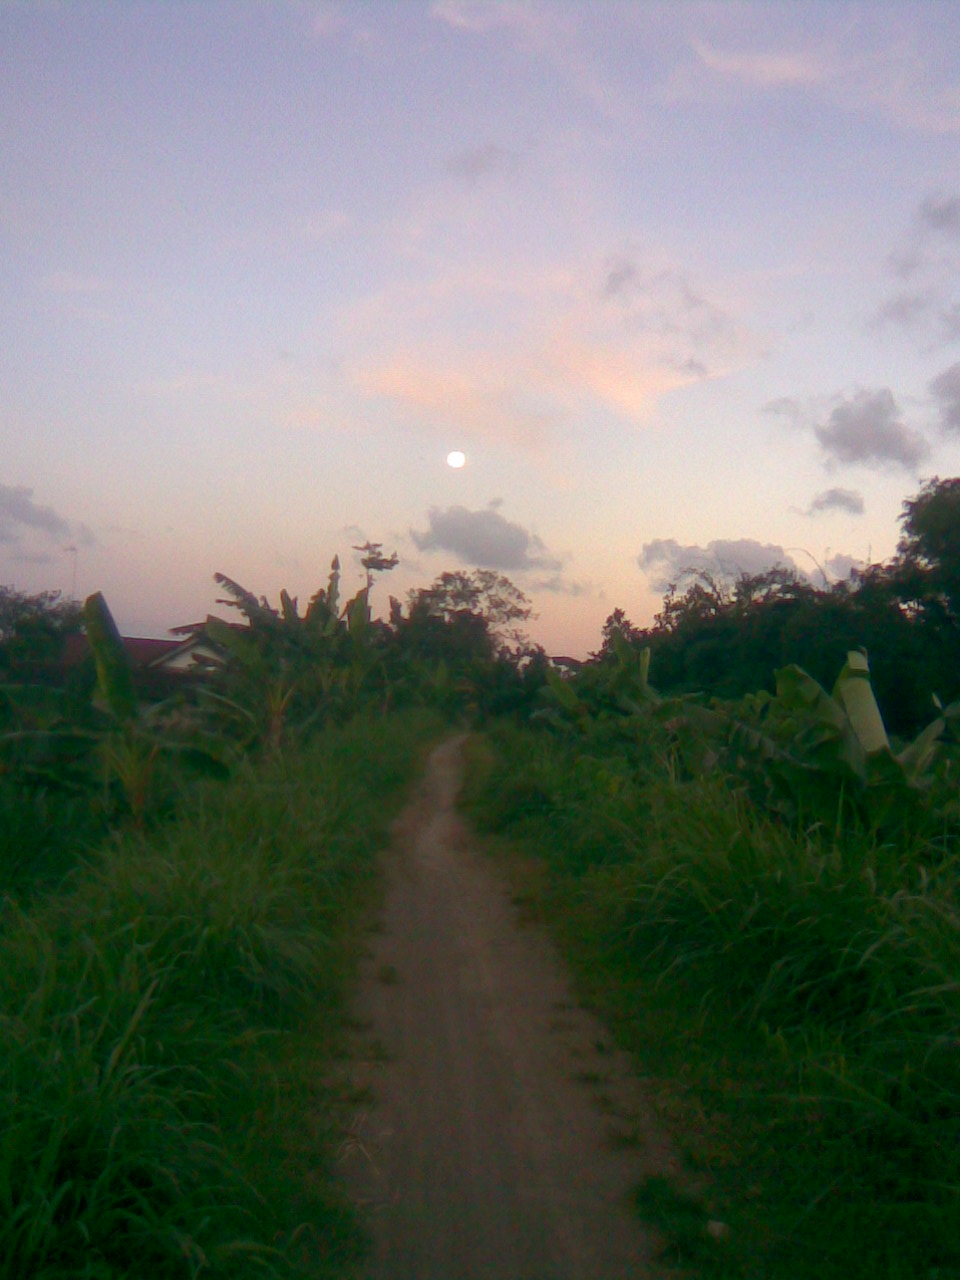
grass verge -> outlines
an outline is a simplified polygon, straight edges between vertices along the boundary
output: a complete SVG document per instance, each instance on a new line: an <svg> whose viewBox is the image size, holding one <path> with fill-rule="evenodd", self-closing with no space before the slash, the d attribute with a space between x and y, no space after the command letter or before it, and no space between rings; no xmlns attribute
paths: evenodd
<svg viewBox="0 0 960 1280"><path fill-rule="evenodd" d="M696 1181L708 1188L699 1207L683 1189L654 1180L637 1190L637 1206L669 1239L667 1258L689 1274L720 1279L953 1280L960 1275L960 921L958 853L933 839L895 847L874 843L863 833L790 832L760 812L727 779L680 782L658 767L584 738L576 743L506 726L472 743L464 805L478 826L502 837L523 897L552 924L585 993L648 1076Z"/></svg>
<svg viewBox="0 0 960 1280"><path fill-rule="evenodd" d="M387 826L437 724L413 714L357 721L325 732L297 754L245 765L229 784L193 790L178 818L147 837L120 836L88 867L70 877L60 893L28 910L9 904L0 929L0 1279L35 1280L333 1275L358 1248L358 1228L328 1179L331 1133L320 1060L333 1049L338 1006L353 959L354 933Z"/></svg>

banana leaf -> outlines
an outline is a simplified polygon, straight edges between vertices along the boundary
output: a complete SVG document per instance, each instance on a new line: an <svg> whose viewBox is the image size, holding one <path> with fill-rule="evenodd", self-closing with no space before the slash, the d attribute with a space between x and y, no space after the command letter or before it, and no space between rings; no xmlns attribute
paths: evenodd
<svg viewBox="0 0 960 1280"><path fill-rule="evenodd" d="M132 718L137 712L137 699L134 687L132 667L115 622L102 594L98 592L88 597L84 604L83 613L87 636L95 661L100 696L116 719L122 721Z"/></svg>
<svg viewBox="0 0 960 1280"><path fill-rule="evenodd" d="M862 650L848 651L846 662L838 677L833 690L833 697L843 706L852 728L865 752L869 755L882 750L889 750L889 739L871 686L867 656Z"/></svg>

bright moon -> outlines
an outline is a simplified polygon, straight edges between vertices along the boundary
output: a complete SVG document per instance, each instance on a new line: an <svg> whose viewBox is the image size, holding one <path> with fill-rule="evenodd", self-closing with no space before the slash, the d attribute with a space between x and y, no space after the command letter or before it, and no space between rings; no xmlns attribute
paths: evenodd
<svg viewBox="0 0 960 1280"><path fill-rule="evenodd" d="M452 451L447 455L446 462L452 468L457 469L462 468L465 464L466 459L464 453L460 451Z"/></svg>

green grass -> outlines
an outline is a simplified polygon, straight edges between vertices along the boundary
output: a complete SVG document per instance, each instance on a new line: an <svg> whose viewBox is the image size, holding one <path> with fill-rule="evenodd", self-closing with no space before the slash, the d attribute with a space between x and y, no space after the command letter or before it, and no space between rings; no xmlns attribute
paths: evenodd
<svg viewBox="0 0 960 1280"><path fill-rule="evenodd" d="M960 1277L960 858L949 840L932 836L883 845L863 832L792 831L758 811L729 777L680 782L656 762L656 751L584 738L577 744L524 730L503 729L474 745L466 805L479 824L507 838L527 856L514 866L530 901L552 920L585 988L658 1085L658 1093L704 1198L702 1217L730 1225L729 1235L715 1241L696 1226L683 1188L641 1187L637 1204L667 1232L672 1260L702 1276L924 1278Z"/></svg>
<svg viewBox="0 0 960 1280"><path fill-rule="evenodd" d="M195 787L177 818L146 836L120 835L56 894L28 909L8 904L0 929L0 1272L1 1280L72 1278L330 1275L359 1248L358 1227L327 1176L332 1138L330 1100L319 1081L335 1042L339 1003L352 963L356 920L391 816L436 725L422 716L360 721L325 733L295 755L245 764L228 784Z"/></svg>

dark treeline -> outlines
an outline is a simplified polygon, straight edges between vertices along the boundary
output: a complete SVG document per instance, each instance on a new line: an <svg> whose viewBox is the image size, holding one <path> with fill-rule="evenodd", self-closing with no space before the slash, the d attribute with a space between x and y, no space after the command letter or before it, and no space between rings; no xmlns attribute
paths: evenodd
<svg viewBox="0 0 960 1280"><path fill-rule="evenodd" d="M607 617L597 662L613 662L613 632L618 632L636 648L651 647L651 678L662 692L698 692L722 698L737 698L763 687L772 690L775 670L796 662L829 689L849 650L863 646L868 652L874 689L890 730L908 736L930 720L934 693L946 703L960 696L960 479L932 480L904 504L901 536L896 556L888 563L871 565L847 581L822 590L792 571L780 568L739 579L731 588L702 573L682 588L673 586L651 628L635 628L620 608Z"/></svg>
<svg viewBox="0 0 960 1280"><path fill-rule="evenodd" d="M152 682L140 671L126 669L118 635L102 598L92 596L85 610L50 593L30 596L0 587L0 864L7 864L3 878L32 880L37 867L60 865L52 850L95 842L120 821L142 825L171 810L185 772L228 773L243 753L297 743L327 723L345 723L355 712L425 705L450 718L478 724L507 713L527 717L549 706L558 686L548 656L525 639L530 602L508 578L490 569L444 572L430 586L412 591L403 603L391 597L388 618L374 619L370 597L397 562L376 544L364 546L365 585L351 600L341 600L339 563L303 608L283 590L277 606L218 573L225 600L241 616L232 624L211 616L200 630L207 660L191 676ZM850 649L867 649L876 697L889 731L909 739L934 718L933 696L948 704L960 694L960 479L933 479L903 505L902 534L895 557L824 590L782 568L724 585L702 574L669 592L652 627L638 629L619 608L606 621L597 653L570 687L599 706L615 697L624 639L637 652L650 648L650 681L662 695L698 693L705 698L734 699L775 685L776 672L795 663L829 690ZM91 647L85 662L70 666L61 658L83 630Z"/></svg>

